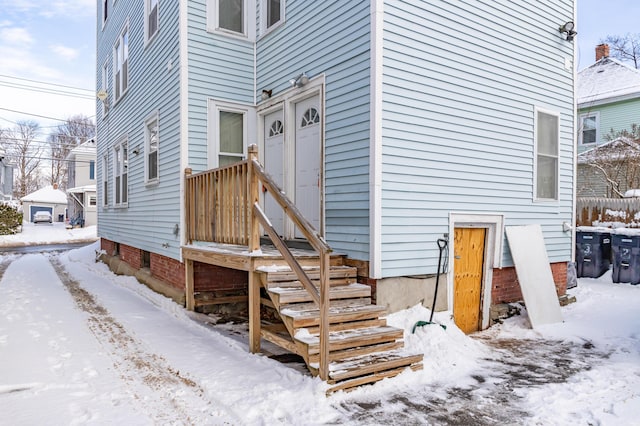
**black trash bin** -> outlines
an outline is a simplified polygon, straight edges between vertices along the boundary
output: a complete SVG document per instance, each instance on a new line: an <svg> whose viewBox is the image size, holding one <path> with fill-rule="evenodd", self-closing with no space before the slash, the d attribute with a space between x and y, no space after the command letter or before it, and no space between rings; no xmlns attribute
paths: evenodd
<svg viewBox="0 0 640 426"><path fill-rule="evenodd" d="M612 278L614 283L623 283L640 284L640 235L613 234L612 239L613 263L613 271Z"/></svg>
<svg viewBox="0 0 640 426"><path fill-rule="evenodd" d="M63 222L64 220L64 214L59 214L58 217L58 222Z"/></svg>
<svg viewBox="0 0 640 426"><path fill-rule="evenodd" d="M611 234L607 231L584 231L578 230L576 233L576 261L577 277L597 278L604 274L610 267L611 251Z"/></svg>

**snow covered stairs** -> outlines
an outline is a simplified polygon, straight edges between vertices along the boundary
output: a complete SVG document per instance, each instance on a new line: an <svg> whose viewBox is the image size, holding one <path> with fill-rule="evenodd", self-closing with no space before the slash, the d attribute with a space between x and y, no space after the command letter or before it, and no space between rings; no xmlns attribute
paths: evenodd
<svg viewBox="0 0 640 426"><path fill-rule="evenodd" d="M408 354L403 348L403 330L388 326L385 319L386 311L384 307L371 304L371 287L356 282L357 268L334 264L330 269L329 348L329 376L330 392L349 389L397 375L407 368L418 370L422 368L422 354ZM292 271L288 270L261 272L261 284L264 289L262 303L278 311L283 324L262 325L261 336L301 356L313 375L318 375L320 346L319 341L319 309ZM319 285L319 267L304 267L313 284Z"/></svg>

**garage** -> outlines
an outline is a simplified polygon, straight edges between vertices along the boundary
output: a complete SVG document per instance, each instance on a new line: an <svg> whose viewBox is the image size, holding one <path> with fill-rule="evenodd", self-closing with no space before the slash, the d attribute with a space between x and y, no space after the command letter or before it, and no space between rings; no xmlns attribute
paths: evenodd
<svg viewBox="0 0 640 426"><path fill-rule="evenodd" d="M55 185L49 185L23 197L20 200L23 206L24 220L33 223L35 214L39 211L45 211L50 213L53 221L61 221L66 217L67 203L67 195Z"/></svg>
<svg viewBox="0 0 640 426"><path fill-rule="evenodd" d="M49 212L52 216L53 218L53 207L50 207L33 205L31 206L30 207L30 222L33 222L35 213L39 211L45 211Z"/></svg>

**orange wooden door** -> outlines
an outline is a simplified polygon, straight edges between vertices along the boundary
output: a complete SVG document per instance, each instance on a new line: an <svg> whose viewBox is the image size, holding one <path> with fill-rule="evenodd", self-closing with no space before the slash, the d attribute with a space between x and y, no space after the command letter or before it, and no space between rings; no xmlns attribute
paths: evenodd
<svg viewBox="0 0 640 426"><path fill-rule="evenodd" d="M456 228L454 232L454 289L453 312L455 323L464 333L468 334L479 330L481 318L481 293L483 273L483 266L485 243L485 228Z"/></svg>

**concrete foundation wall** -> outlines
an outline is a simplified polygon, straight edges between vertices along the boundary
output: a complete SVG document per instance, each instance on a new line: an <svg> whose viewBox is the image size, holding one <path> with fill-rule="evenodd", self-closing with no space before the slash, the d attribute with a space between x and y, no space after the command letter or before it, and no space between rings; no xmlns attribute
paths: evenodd
<svg viewBox="0 0 640 426"><path fill-rule="evenodd" d="M389 313L396 312L414 306L419 303L431 310L432 306L436 280L436 276L425 278L396 277L377 280L376 287L376 304L386 306ZM436 311L442 311L447 309L447 278L445 273L440 276L437 296Z"/></svg>

